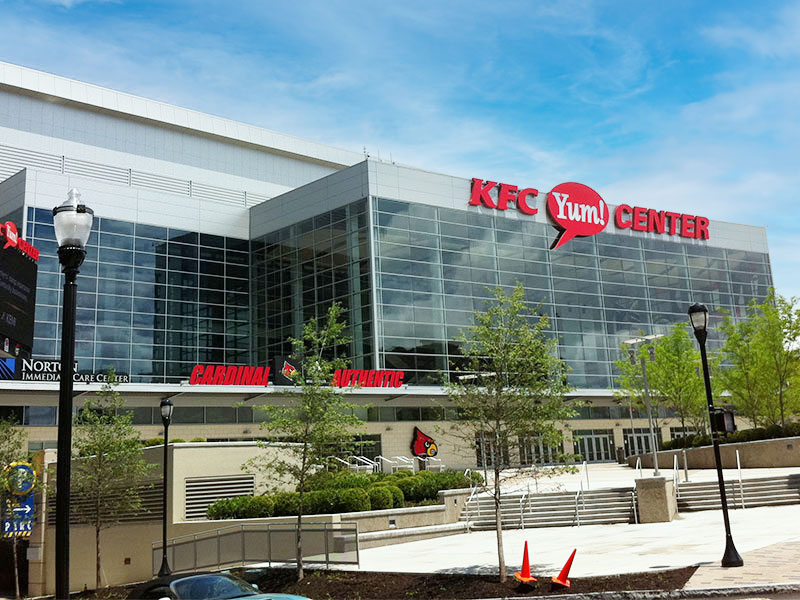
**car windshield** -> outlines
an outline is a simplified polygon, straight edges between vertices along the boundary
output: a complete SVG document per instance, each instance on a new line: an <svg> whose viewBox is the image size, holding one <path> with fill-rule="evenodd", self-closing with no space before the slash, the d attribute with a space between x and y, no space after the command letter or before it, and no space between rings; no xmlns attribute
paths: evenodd
<svg viewBox="0 0 800 600"><path fill-rule="evenodd" d="M242 580L228 576L218 575L202 575L185 578L175 581L170 586L181 600L224 600L257 595L259 592L249 584Z"/></svg>

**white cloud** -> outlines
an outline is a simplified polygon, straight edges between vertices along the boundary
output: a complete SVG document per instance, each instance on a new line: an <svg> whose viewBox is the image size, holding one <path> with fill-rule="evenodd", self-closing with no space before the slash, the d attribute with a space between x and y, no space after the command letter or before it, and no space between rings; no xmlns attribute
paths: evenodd
<svg viewBox="0 0 800 600"><path fill-rule="evenodd" d="M725 47L743 48L763 57L776 58L783 58L795 56L800 53L800 37L797 33L800 29L800 3L794 2L783 7L775 14L766 14L761 4L757 3L753 5L751 19L728 18L725 23L706 28L702 31L710 40Z"/></svg>

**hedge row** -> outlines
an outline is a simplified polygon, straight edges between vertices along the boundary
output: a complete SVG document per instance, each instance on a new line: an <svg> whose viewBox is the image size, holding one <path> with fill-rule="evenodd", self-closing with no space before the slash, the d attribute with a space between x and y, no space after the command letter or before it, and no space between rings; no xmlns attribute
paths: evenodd
<svg viewBox="0 0 800 600"><path fill-rule="evenodd" d="M305 492L303 499L303 514L324 514L353 512L392 507L395 494L390 486L366 490L357 488L324 490ZM207 512L209 518L217 520L226 519L263 518L277 516L297 516L300 498L299 492L284 492L268 496L243 496L219 500L210 505ZM402 492L395 488L398 497L402 505Z"/></svg>
<svg viewBox="0 0 800 600"><path fill-rule="evenodd" d="M472 479L457 471L437 473L423 471L415 475L408 471L401 471L391 475L377 474L355 474L347 472L314 474L308 481L310 490L303 496L303 514L318 514L341 513L404 507L406 501L417 503L430 502L438 499L438 492L445 489L457 489L469 487L473 481L483 481L478 473L473 473ZM276 516L292 516L298 514L299 492L284 492L268 496L245 496L219 500L208 507L208 515L210 519L262 518Z"/></svg>
<svg viewBox="0 0 800 600"><path fill-rule="evenodd" d="M757 428L738 431L732 434L725 435L720 437L720 444L735 443L800 436L800 423L790 423L784 428L779 425L775 425L765 428ZM663 449L668 450L704 446L711 445L712 442L710 434L699 434L692 436L688 436L674 439L663 443Z"/></svg>

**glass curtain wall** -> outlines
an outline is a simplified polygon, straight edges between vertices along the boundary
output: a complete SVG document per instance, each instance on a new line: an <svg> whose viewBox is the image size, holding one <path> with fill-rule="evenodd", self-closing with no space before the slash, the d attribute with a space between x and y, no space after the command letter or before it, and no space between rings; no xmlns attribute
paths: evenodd
<svg viewBox="0 0 800 600"><path fill-rule="evenodd" d="M607 233L572 240L554 252L548 249L555 236L555 228L543 223L382 199L374 199L378 303L380 368L405 370L407 383L436 385L458 355L457 339L461 331L473 323L473 311L482 309L491 289L499 285L509 289L518 282L523 283L530 306L551 318L552 334L558 338L558 352L570 366L569 383L577 388L611 388L622 341L643 334L667 333L673 322L688 323L686 311L693 302L707 303L711 311L709 344L712 349L721 343L718 329L723 309L740 318L751 298L763 299L771 282L769 255Z"/></svg>
<svg viewBox="0 0 800 600"><path fill-rule="evenodd" d="M292 352L290 337L300 338L304 323L313 318L323 318L332 302L339 302L346 309L345 318L349 327L350 347L336 350L350 358L351 368L373 368L373 352L370 248L367 200L336 209L252 240L254 340L255 359L261 364L280 357L289 357Z"/></svg>
<svg viewBox="0 0 800 600"><path fill-rule="evenodd" d="M78 276L76 355L80 372L102 372L113 366L117 372L130 374L132 382L177 383L188 378L195 364L204 363L237 365L249 363L249 241L111 219L100 216L95 219L87 247L87 256ZM59 266L51 210L28 208L27 238L41 251L38 280L35 333L33 353L36 358L57 359L60 355L60 327L63 281Z"/></svg>

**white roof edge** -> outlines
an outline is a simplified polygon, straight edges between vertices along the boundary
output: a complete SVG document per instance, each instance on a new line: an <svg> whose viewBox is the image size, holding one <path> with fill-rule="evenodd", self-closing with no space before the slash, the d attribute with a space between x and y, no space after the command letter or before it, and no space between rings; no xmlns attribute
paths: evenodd
<svg viewBox="0 0 800 600"><path fill-rule="evenodd" d="M301 156L332 164L348 166L364 160L363 154L315 142L162 102L130 94L9 63L0 61L0 85L15 87L45 96L60 98L71 102L195 131L210 135L227 138L281 152Z"/></svg>

